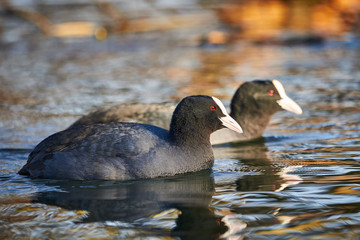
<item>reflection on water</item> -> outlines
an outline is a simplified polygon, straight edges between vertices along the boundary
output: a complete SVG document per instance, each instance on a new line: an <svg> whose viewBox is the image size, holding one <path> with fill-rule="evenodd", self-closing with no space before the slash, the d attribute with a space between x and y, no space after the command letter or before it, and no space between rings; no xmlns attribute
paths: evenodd
<svg viewBox="0 0 360 240"><path fill-rule="evenodd" d="M43 220L57 218L62 214L68 215L70 221L87 224L92 223L104 222L106 226L116 226L120 228L116 234L121 234L122 230L132 229L134 235L142 236L147 231L159 236L165 235L180 236L185 238L201 236L205 239L214 239L220 234L224 233L226 228L220 220L208 207L214 193L214 181L210 170L170 178L124 182L100 181L84 181L37 180L31 184L43 185L41 190L32 196L30 201L32 204L13 204L12 208L17 209L12 211L3 206L4 213L3 218L11 220L2 229L11 236L10 232L19 227L16 223L25 220L11 215L22 215L38 211L37 214L44 212ZM74 211L57 213L60 209L46 208L38 203L60 207L64 209ZM29 225L37 224L38 217L34 218L25 218ZM38 229L32 230L17 230L24 233L32 232L36 237ZM70 232L72 226L68 226Z"/></svg>
<svg viewBox="0 0 360 240"><path fill-rule="evenodd" d="M183 5L178 12L150 4L144 5L151 13L145 18L135 16L134 5L129 6L128 17L137 24L151 19L152 23L160 20L163 13L173 15L174 24L181 22L175 30L155 32L144 28L136 34L118 34L119 29L106 28L108 34L105 41L89 38L53 38L43 35L39 28L13 11L0 11L0 47L2 56L0 66L0 239L98 238L103 239L161 238L200 239L241 239L245 238L272 239L357 239L360 233L360 133L360 47L356 36L344 34L343 26L353 26L357 8L350 7L358 1L333 0L324 2L317 0L315 5L295 5L303 1L285 1L295 4L290 27L299 22L299 10L316 15L316 19L328 19L332 26L323 34L328 41L302 43L289 46L282 41L267 41L274 44L254 44L238 40L245 31L251 37L259 37L262 21L258 18L252 22L242 17L236 18L243 9L238 3L225 3L221 6L197 5L190 14L189 8ZM127 182L84 182L29 179L15 174L25 162L31 149L46 136L67 127L81 115L100 106L137 102L144 103L177 100L189 94L206 94L218 96L228 103L234 91L242 82L256 78L277 79L282 81L290 97L300 104L304 111L304 115L294 116L284 111L275 115L262 138L248 143L220 145L214 148L216 159L213 170L169 178ZM54 25L68 15L69 8L64 3L60 8L44 4L31 8L49 18ZM270 27L282 20L269 14L284 10L283 1L274 0L261 5L273 10L263 15ZM73 16L94 19L100 9L84 4L73 9L84 14ZM204 21L192 27L176 14L195 15ZM259 1L242 1L248 5L249 20L259 9ZM226 43L214 44L205 37L209 33L219 38L219 32L225 34ZM340 11L346 15L346 25L338 23ZM317 21L317 30L327 28L326 21ZM111 8L105 4L100 6L109 15ZM231 20L224 29L218 23ZM249 26L242 33L237 25ZM16 1L23 8L27 1ZM232 10L232 15L220 15ZM59 10L51 16L53 8ZM108 25L115 24L112 17ZM255 32L249 34L252 25Z"/></svg>
<svg viewBox="0 0 360 240"><path fill-rule="evenodd" d="M53 181L45 184L47 185L60 187L55 191L47 191L38 193L32 201L42 203L60 206L69 209L82 209L90 212L84 221L88 222L107 221L121 221L132 222L139 219L160 213L167 209L176 208L180 210L183 208L193 208L207 207L211 199L214 189L213 179L210 175L210 170L193 174L189 174L175 178L170 178L150 180L142 180L130 182L113 182L109 181L101 182Z"/></svg>

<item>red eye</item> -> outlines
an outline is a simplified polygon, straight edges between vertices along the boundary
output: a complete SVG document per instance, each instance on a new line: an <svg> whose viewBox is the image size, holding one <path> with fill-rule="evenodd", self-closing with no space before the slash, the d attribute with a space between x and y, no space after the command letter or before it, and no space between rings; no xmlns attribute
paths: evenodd
<svg viewBox="0 0 360 240"><path fill-rule="evenodd" d="M274 95L274 91L273 90L269 90L268 93L271 97L272 96Z"/></svg>
<svg viewBox="0 0 360 240"><path fill-rule="evenodd" d="M211 106L210 108L212 112L213 111L216 109L215 106Z"/></svg>

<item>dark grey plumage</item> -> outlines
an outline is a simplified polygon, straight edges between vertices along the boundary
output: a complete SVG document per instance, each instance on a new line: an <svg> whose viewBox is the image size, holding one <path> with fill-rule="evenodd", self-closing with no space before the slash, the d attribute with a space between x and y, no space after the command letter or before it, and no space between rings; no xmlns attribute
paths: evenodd
<svg viewBox="0 0 360 240"><path fill-rule="evenodd" d="M39 143L30 154L27 162L18 173L38 178L75 179L83 180L88 179L107 179L126 180L144 178L152 178L162 176L167 176L210 168L213 164L214 158L209 138L211 133L225 126L241 130L240 126L226 113L220 101L211 97L199 95L185 98L179 103L173 114L169 132L161 128L145 124L113 122L101 124L83 125L75 126L54 134Z"/></svg>
<svg viewBox="0 0 360 240"><path fill-rule="evenodd" d="M243 128L244 130L243 134L234 134L230 131L223 129L217 131L212 134L210 139L212 144L217 144L250 140L260 138L263 134L273 115L277 112L283 109L297 114L301 114L302 110L299 105L287 96L282 84L277 80L253 80L255 81L246 82L239 87L232 98L230 106L230 116L234 118Z"/></svg>

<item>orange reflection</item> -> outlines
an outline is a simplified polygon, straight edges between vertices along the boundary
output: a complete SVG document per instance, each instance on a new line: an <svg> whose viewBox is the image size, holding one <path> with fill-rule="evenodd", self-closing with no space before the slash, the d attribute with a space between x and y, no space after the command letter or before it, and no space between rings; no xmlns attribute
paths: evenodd
<svg viewBox="0 0 360 240"><path fill-rule="evenodd" d="M215 44L225 44L230 37L258 41L265 41L274 39L314 35L320 35L324 37L335 36L341 36L350 31L358 31L360 20L360 0L355 0L263 0L249 0L235 1L231 3L224 3L220 2L209 7L205 4L203 5L195 3L188 8L193 10L180 14L168 10L166 6L147 4L132 11L128 11L119 4L100 1L90 2L84 5L96 6L96 14L104 15L110 20L106 22L89 22L82 20L63 19L58 24L51 21L52 14L50 10L46 18L43 12L19 8L14 5L8 0L0 1L0 7L14 13L32 23L48 35L59 37L81 37L94 35L97 39L102 40L106 38L107 34L106 30L114 34L156 31L164 31L199 26L205 29L211 25L213 29L209 29L208 42ZM231 27L232 33L231 37L226 33L215 30L219 22ZM97 35L97 26L102 27ZM46 10L47 4L43 3L42 7ZM68 9L70 16L72 11L70 6ZM173 9L181 8L181 4ZM155 10L156 15L152 14ZM102 26L106 25L106 29Z"/></svg>
<svg viewBox="0 0 360 240"><path fill-rule="evenodd" d="M282 29L284 17L286 14L286 6L280 1L259 1L249 1L238 3L234 3L222 6L219 10L219 16L222 21L234 27L240 28L241 34L242 37L246 36L247 38L254 39L265 38L277 35L279 34L281 29Z"/></svg>
<svg viewBox="0 0 360 240"><path fill-rule="evenodd" d="M340 14L342 14L329 6L322 4L324 5L318 5L313 8L311 13L312 17L312 29L316 32L325 35L334 35L341 34L345 29L344 30L345 27L342 20Z"/></svg>
<svg viewBox="0 0 360 240"><path fill-rule="evenodd" d="M340 36L351 30L356 30L359 22L360 5L360 1L354 0L332 0L328 1L294 0L287 1L281 0L262 1L260 0L249 0L247 1L236 2L229 4L224 4L218 8L218 16L221 21L232 27L235 38L245 39L258 41L275 39L279 37L311 35L334 36Z"/></svg>

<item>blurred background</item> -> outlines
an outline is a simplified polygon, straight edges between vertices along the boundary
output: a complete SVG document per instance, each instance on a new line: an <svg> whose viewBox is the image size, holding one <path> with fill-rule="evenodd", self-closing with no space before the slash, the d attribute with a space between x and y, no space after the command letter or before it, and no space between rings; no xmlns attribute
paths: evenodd
<svg viewBox="0 0 360 240"><path fill-rule="evenodd" d="M98 40L106 40L109 36L136 33L141 33L153 31L164 31L192 29L204 29L200 32L194 32L188 36L188 41L200 44L203 40L213 44L223 44L238 40L243 40L261 42L283 42L287 43L334 40L346 40L349 34L356 34L359 30L359 2L355 0L272 0L266 1L254 0L202 1L188 0L182 1L148 0L125 1L117 0L71 0L3 0L1 4L2 22L1 26L3 43L15 42L21 37L36 35L41 33L49 37L68 38L83 38L92 37ZM10 31L15 26L22 28L15 33Z"/></svg>

